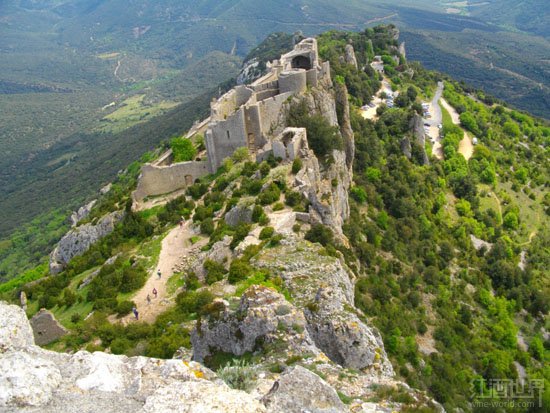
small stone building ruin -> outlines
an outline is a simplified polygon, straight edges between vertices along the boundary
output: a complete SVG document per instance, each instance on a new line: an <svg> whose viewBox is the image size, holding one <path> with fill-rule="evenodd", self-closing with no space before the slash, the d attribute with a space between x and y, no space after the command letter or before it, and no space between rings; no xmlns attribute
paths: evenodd
<svg viewBox="0 0 550 413"><path fill-rule="evenodd" d="M298 128L285 128L285 115L282 107L295 95L305 93L308 87L316 87L323 80L331 82L329 62L321 62L318 55L317 42L315 38L307 38L296 45L294 49L269 65L269 73L249 85L239 85L211 103L211 116L193 129L187 135L188 139L197 133L204 133L207 156L206 160L171 164L171 151L167 152L154 163L143 165L137 188L133 195L138 202L149 196L166 194L186 187L202 176L215 172L221 165L224 159L232 155L237 148L247 147L251 155L260 161L266 158L271 153L286 160L292 160L297 156L301 143L305 141L306 131Z"/></svg>

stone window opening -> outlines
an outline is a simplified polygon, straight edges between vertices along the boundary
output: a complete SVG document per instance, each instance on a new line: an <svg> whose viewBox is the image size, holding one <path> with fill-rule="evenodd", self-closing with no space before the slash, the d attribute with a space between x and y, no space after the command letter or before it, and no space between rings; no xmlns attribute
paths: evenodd
<svg viewBox="0 0 550 413"><path fill-rule="evenodd" d="M312 69L312 65L311 60L306 56L300 55L295 57L294 57L291 62L291 67L294 69L301 69L310 70Z"/></svg>

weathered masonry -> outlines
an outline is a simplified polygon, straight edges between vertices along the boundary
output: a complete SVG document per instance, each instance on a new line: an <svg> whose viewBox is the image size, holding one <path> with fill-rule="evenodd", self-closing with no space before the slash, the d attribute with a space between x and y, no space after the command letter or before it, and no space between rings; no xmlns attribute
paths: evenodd
<svg viewBox="0 0 550 413"><path fill-rule="evenodd" d="M308 38L296 45L294 49L269 65L269 71L266 75L249 85L239 85L211 103L211 116L191 130L187 137L191 137L197 133L204 133L207 156L207 160L171 164L170 150L154 163L144 165L134 196L134 200L141 201L146 197L169 193L186 187L202 176L216 171L225 159L233 154L236 149L246 146L259 162L275 151L284 159L291 159L296 155L298 148L296 139L302 141L305 131L285 130L285 115L283 106L292 96L306 92L308 87L316 87L321 81L326 80L330 83L330 64L319 60L316 38Z"/></svg>

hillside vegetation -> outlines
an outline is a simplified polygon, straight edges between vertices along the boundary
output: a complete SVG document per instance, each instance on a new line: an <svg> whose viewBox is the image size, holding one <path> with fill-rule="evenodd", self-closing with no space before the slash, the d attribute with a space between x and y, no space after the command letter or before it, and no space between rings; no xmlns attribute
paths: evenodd
<svg viewBox="0 0 550 413"><path fill-rule="evenodd" d="M550 231L550 178L548 149L550 128L546 122L498 103L483 93L400 57L391 59L396 52L395 27L381 26L356 33L331 31L318 36L321 58L331 62L333 79L350 91L351 123L355 139L354 184L350 191L351 215L343 227L345 242L331 227L296 224L291 230L306 242L298 248L310 248L306 241L322 245L320 256L335 257L346 263L354 275L355 303L364 318L380 329L386 351L399 378L415 388L426 391L449 411L457 408L472 411L471 384L485 380L526 378L544 380L543 406L509 411L542 412L550 402L550 349L547 337L550 288L548 275ZM234 304L251 284L273 288L293 303L297 296L274 270L256 265L283 245L286 237L275 231L269 217L278 211L308 211L307 199L292 189L293 177L304 167L299 160L287 165L272 157L259 164L251 161L245 149L238 151L214 174L201 179L187 189L186 194L150 210L131 212L130 192L135 186L138 163L119 176L113 190L100 199L88 220L92 221L113 210L126 210L126 216L113 232L71 263L59 276L47 277L44 266L37 267L0 286L3 297L16 302L19 291L25 291L29 300L28 315L34 314L41 307L49 308L72 333L51 346L58 350L104 350L131 355L142 354L169 359L180 348L190 348L190 332L196 324L215 322L220 315L218 296ZM206 253L225 238L234 257L229 261L204 261L201 276L187 268L169 280L173 303L153 324L135 323L124 325L112 321L131 312L133 297L157 263L160 239L183 218L194 223L200 233L191 239ZM444 113L442 129L443 161L431 156L431 143L421 146L411 130L411 120L422 113L421 101L431 100L439 80L445 81L444 98L459 113L461 125L452 124L449 114ZM324 156L340 146L327 122L298 108L291 108L294 126L308 126L309 145L330 165L331 157ZM368 103L380 86L380 77L367 63L380 54L392 89L400 92L393 109L381 104L373 121L362 118L359 106ZM236 204L253 207L252 222L229 226L223 218ZM457 149L465 129L479 141L469 162ZM349 42L354 46L359 68L343 63L340 58ZM242 359L257 364L280 349L267 347ZM207 362L215 370L234 357L220 352ZM244 248L242 241L255 230L262 243ZM283 365L271 365L274 372L303 359L289 357ZM413 405L403 395L387 390L394 400ZM402 151L404 138L411 144L410 157ZM483 394L498 400L488 383ZM306 307L313 313L318 310L313 302ZM89 284L82 283L92 273L96 274ZM32 237L31 229L20 235Z"/></svg>

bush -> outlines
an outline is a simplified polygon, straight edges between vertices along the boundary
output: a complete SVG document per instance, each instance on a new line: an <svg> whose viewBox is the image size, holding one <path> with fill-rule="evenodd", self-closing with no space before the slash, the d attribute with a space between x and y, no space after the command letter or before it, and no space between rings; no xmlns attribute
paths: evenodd
<svg viewBox="0 0 550 413"><path fill-rule="evenodd" d="M268 239L272 237L274 233L274 228L272 227L264 227L260 233L259 238L260 240L264 240Z"/></svg>
<svg viewBox="0 0 550 413"><path fill-rule="evenodd" d="M337 127L330 124L326 118L319 114L310 115L309 110L305 102L298 103L290 108L289 119L289 126L294 127L303 127L307 129L307 139L310 147L318 157L322 158L330 154L336 149L341 150L343 147L343 141Z"/></svg>
<svg viewBox="0 0 550 413"><path fill-rule="evenodd" d="M214 222L212 218L207 218L201 222L200 229L201 233L208 235L211 235L214 231L215 227L214 226Z"/></svg>
<svg viewBox="0 0 550 413"><path fill-rule="evenodd" d="M280 211L284 209L284 205L280 202L277 202L274 206L273 204L272 210L276 212L276 211Z"/></svg>
<svg viewBox="0 0 550 413"><path fill-rule="evenodd" d="M236 228L234 233L233 238L230 244L230 248L233 249L243 240L244 240L250 231L252 225L244 223L240 223Z"/></svg>
<svg viewBox="0 0 550 413"><path fill-rule="evenodd" d="M268 205L279 200L281 193L280 189L279 188L276 184L272 183L267 187L267 188L262 191L258 198L258 202L259 201L261 205Z"/></svg>
<svg viewBox="0 0 550 413"><path fill-rule="evenodd" d="M301 158L295 158L292 164L292 173L295 174L296 174L302 169L303 165Z"/></svg>
<svg viewBox="0 0 550 413"><path fill-rule="evenodd" d="M174 162L183 162L192 160L196 155L197 151L193 144L189 139L183 138L173 138L170 142L170 146L172 150Z"/></svg>
<svg viewBox="0 0 550 413"><path fill-rule="evenodd" d="M135 306L135 302L126 300L118 303L116 307L116 312L119 317L122 317L130 313Z"/></svg>
<svg viewBox="0 0 550 413"><path fill-rule="evenodd" d="M253 222L258 223L262 217L263 216L265 216L265 213L261 205L255 205L253 209L252 216L252 220Z"/></svg>
<svg viewBox="0 0 550 413"><path fill-rule="evenodd" d="M73 324L76 324L81 321L82 318L80 314L79 313L75 313L73 314L72 314L70 319Z"/></svg>
<svg viewBox="0 0 550 413"><path fill-rule="evenodd" d="M238 360L232 363L228 363L223 367L217 371L218 376L230 387L234 389L246 391L253 387L255 380L255 369L243 360Z"/></svg>
<svg viewBox="0 0 550 413"><path fill-rule="evenodd" d="M290 191L286 193L285 198L285 202L288 206L293 207L297 206L302 200L302 195L298 192L294 191Z"/></svg>
<svg viewBox="0 0 550 413"><path fill-rule="evenodd" d="M239 259L235 259L237 260L233 260L230 266L228 280L231 284L235 284L239 282L248 278L252 273L252 268L246 261Z"/></svg>
<svg viewBox="0 0 550 413"><path fill-rule="evenodd" d="M355 187L351 188L350 193L353 199L359 203L365 203L367 200L367 195L364 189L360 187Z"/></svg>
<svg viewBox="0 0 550 413"><path fill-rule="evenodd" d="M334 235L331 229L324 225L320 224L316 224L305 234L305 239L313 243L317 242L324 246L331 245L334 243Z"/></svg>
<svg viewBox="0 0 550 413"><path fill-rule="evenodd" d="M199 291L193 291L185 292L181 293L177 296L176 301L181 311L186 314L199 313L201 309L205 306L209 304L213 301L214 297L210 291L206 290Z"/></svg>
<svg viewBox="0 0 550 413"><path fill-rule="evenodd" d="M212 260L206 260L203 265L206 272L206 281L209 285L215 282L222 280L227 271L223 265Z"/></svg>
<svg viewBox="0 0 550 413"><path fill-rule="evenodd" d="M128 349L132 347L132 343L127 339L123 337L122 337L114 339L111 343L110 348L112 353L117 355L124 354Z"/></svg>

